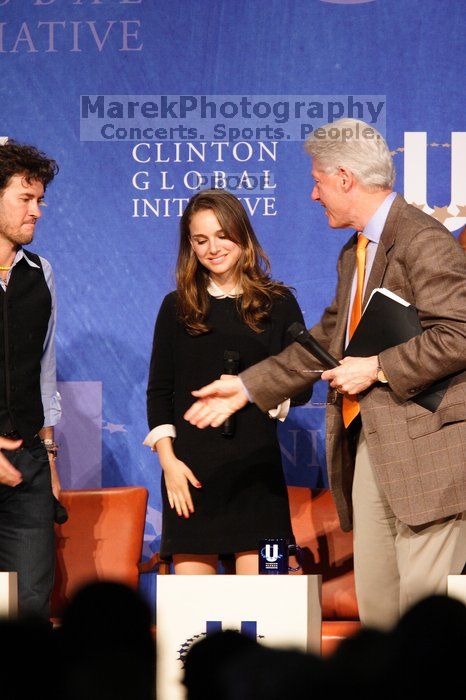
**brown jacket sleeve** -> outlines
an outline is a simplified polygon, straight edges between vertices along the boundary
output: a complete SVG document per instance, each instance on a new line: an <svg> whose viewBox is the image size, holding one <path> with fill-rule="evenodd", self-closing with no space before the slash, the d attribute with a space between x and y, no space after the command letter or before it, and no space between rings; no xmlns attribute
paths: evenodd
<svg viewBox="0 0 466 700"><path fill-rule="evenodd" d="M307 389L320 378L321 375L305 372L310 369L323 369L318 361L296 342L294 342L279 354L266 359L241 373L240 376L252 400L261 410L266 411L289 398L294 396ZM337 305L336 298L325 311L320 321L309 331L328 351L336 321Z"/></svg>
<svg viewBox="0 0 466 700"><path fill-rule="evenodd" d="M323 369L318 361L295 341L279 354L266 359L241 373L240 376L252 401L263 411L269 410L285 400L296 395L312 386L321 376L305 370ZM341 251L337 264L338 282L337 293L331 304L325 310L319 322L311 328L310 332L323 346L328 351L333 338L336 325L339 302L342 259L348 244Z"/></svg>
<svg viewBox="0 0 466 700"><path fill-rule="evenodd" d="M405 242L405 249L399 251L399 259L404 261L405 272L412 290L414 301L424 333L407 342L383 351L380 355L380 363L389 381L390 387L402 401L410 399L436 381L466 368L466 259L462 250L452 235L442 227L427 227Z"/></svg>

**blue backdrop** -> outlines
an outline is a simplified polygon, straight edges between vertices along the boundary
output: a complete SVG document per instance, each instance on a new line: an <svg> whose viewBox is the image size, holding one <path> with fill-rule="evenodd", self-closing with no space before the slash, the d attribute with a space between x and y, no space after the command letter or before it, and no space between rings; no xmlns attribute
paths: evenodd
<svg viewBox="0 0 466 700"><path fill-rule="evenodd" d="M179 213L196 188L225 183L246 203L258 235L271 258L274 276L294 286L308 325L313 324L333 295L337 254L349 232L329 230L322 209L310 201L310 162L303 149L303 137L318 125L343 115L362 117L385 133L398 171L397 189L456 232L466 222L465 5L459 0L274 0L238 0L234 3L217 0L0 0L0 134L35 144L57 159L62 170L47 194L48 207L36 233L34 248L53 263L59 296L58 367L65 413L59 432L64 486L143 484L151 490L144 554L157 550L160 527L159 469L156 457L141 444L146 433L145 391L154 319L163 296L172 289ZM302 485L325 485L323 407L311 405L295 410L280 431L288 483ZM144 584L152 597L152 581ZM322 400L322 386L313 401Z"/></svg>

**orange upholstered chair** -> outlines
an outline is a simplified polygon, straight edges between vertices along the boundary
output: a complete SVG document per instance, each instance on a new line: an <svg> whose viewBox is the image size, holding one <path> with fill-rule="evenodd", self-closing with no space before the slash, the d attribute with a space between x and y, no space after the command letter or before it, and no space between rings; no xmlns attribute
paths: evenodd
<svg viewBox="0 0 466 700"><path fill-rule="evenodd" d="M303 550L302 554L303 574L322 574L322 651L323 655L331 653L340 641L359 630L360 626L354 585L353 562L352 533L345 533L340 529L338 517L333 500L329 491L324 489L312 489L300 487L288 487L291 514L294 533L298 544Z"/></svg>
<svg viewBox="0 0 466 700"><path fill-rule="evenodd" d="M110 580L122 582L133 588L137 588L140 568L148 493L144 487L117 487L91 490L63 490L60 499L68 511L69 519L65 524L56 527L57 556L54 589L52 597L52 618L59 618L68 602L78 588L89 582L97 580Z"/></svg>

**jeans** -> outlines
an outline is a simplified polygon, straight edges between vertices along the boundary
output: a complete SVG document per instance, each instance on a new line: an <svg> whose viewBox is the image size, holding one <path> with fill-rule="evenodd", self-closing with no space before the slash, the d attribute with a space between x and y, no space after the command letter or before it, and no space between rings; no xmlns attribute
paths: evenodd
<svg viewBox="0 0 466 700"><path fill-rule="evenodd" d="M48 619L50 615L50 599L53 587L54 569L54 511L49 462L47 453L42 443L37 439L31 447L10 451L3 450L4 455L23 475L23 482L14 488L0 483L0 571L16 571L18 575L19 614L39 616Z"/></svg>

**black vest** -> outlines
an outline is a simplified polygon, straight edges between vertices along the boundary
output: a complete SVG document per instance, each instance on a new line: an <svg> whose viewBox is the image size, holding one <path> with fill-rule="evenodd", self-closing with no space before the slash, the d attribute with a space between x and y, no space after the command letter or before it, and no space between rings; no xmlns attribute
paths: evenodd
<svg viewBox="0 0 466 700"><path fill-rule="evenodd" d="M24 251L28 258L40 268L31 267L23 257L13 268L6 292L0 287L0 432L15 430L26 440L32 437L44 426L44 415L40 388L41 360L51 312L51 294L46 282L40 259L37 255Z"/></svg>

